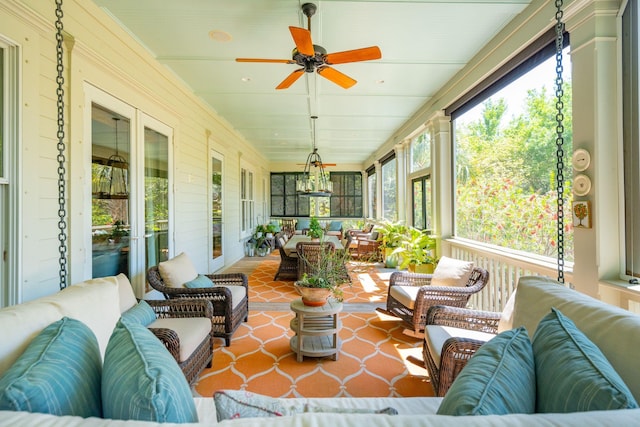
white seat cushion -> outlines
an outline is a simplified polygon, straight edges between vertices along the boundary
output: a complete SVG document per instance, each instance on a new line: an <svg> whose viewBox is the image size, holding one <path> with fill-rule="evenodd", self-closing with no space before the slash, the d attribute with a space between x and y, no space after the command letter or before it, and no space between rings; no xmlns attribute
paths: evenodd
<svg viewBox="0 0 640 427"><path fill-rule="evenodd" d="M170 329L176 332L180 341L180 362L184 362L187 358L191 356L197 347L210 333L212 326L210 319L203 317L198 318L160 318L146 327L151 328L165 328Z"/></svg>
<svg viewBox="0 0 640 427"><path fill-rule="evenodd" d="M432 286L455 286L464 287L466 284L471 274L474 267L474 263L469 261L464 261L443 256L440 259L434 271L431 283Z"/></svg>
<svg viewBox="0 0 640 427"><path fill-rule="evenodd" d="M399 302L406 307L413 310L417 296L417 294L420 288L419 286L401 286L395 285L390 288L390 295Z"/></svg>
<svg viewBox="0 0 640 427"><path fill-rule="evenodd" d="M162 278L166 286L177 288L182 288L184 284L195 279L198 274L192 262L184 252L169 260L159 263L158 267L160 275Z"/></svg>
<svg viewBox="0 0 640 427"><path fill-rule="evenodd" d="M425 341L427 341L429 352L437 367L440 366L442 348L447 339L454 337L465 338L487 341L491 340L495 335L493 334L458 328L435 325L427 325L425 329Z"/></svg>
<svg viewBox="0 0 640 427"><path fill-rule="evenodd" d="M221 287L225 287L231 290L232 298L232 309L236 308L240 302L246 295L246 290L244 286L232 285L220 285L214 284L214 286Z"/></svg>

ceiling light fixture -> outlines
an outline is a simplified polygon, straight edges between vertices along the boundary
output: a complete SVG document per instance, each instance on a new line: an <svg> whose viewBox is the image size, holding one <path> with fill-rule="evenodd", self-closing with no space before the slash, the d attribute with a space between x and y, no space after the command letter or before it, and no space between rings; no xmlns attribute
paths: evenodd
<svg viewBox="0 0 640 427"><path fill-rule="evenodd" d="M311 116L312 121L313 141L313 150L308 156L303 173L296 182L296 189L298 194L306 196L321 196L328 197L332 195L333 189L333 184L329 178L329 173L325 171L321 158L317 151L316 144L316 128L315 121L318 116ZM311 168L314 168L312 173Z"/></svg>

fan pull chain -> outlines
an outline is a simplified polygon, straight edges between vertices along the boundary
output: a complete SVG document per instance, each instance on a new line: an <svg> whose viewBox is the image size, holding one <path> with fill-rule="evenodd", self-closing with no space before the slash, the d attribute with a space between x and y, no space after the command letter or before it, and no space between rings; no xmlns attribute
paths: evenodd
<svg viewBox="0 0 640 427"><path fill-rule="evenodd" d="M67 288L67 247L66 243L67 239L66 226L66 192L65 177L66 173L65 164L65 152L66 148L64 140L65 136L64 125L64 82L63 43L62 0L56 0L56 8L55 13L57 18L55 22L56 31L57 75L56 79L57 87L56 91L57 99L57 122L58 126L57 135L58 142L57 145L58 153L57 157L58 163L58 200L59 206L58 213L59 219L58 224L59 232L58 236L59 244L59 269L60 289Z"/></svg>
<svg viewBox="0 0 640 427"><path fill-rule="evenodd" d="M555 27L556 33L556 77L555 81L556 107L556 120L557 172L556 182L557 184L557 233L558 265L558 281L564 284L564 178L563 174L564 166L564 152L563 148L564 140L563 134L564 130L563 122L564 118L563 90L563 66L562 62L563 58L563 42L564 24L562 23L563 13L562 8L563 4L563 0L556 0L556 23Z"/></svg>

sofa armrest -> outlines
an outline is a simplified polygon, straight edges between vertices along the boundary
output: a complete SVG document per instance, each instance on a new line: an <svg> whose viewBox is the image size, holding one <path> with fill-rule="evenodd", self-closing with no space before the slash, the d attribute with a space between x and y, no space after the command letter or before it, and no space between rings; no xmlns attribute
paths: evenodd
<svg viewBox="0 0 640 427"><path fill-rule="evenodd" d="M232 286L234 285L239 286L243 286L248 289L248 279L246 275L242 273L224 273L220 274L208 274L204 276L208 277L214 283L214 287L217 285L227 285Z"/></svg>
<svg viewBox="0 0 640 427"><path fill-rule="evenodd" d="M155 300L145 300L155 312L157 318L169 318L206 317L210 319L213 317L213 307L210 301L206 299L201 299L189 298L187 299Z"/></svg>
<svg viewBox="0 0 640 427"><path fill-rule="evenodd" d="M486 333L497 334L501 313L497 312L484 311L467 309L448 306L437 305L429 308L427 312L426 325L438 325L473 330Z"/></svg>

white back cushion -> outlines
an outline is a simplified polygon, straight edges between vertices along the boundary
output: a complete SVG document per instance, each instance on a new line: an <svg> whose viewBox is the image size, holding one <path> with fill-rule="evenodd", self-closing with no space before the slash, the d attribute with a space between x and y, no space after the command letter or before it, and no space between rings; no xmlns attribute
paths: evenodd
<svg viewBox="0 0 640 427"><path fill-rule="evenodd" d="M127 276L122 273L120 273L116 278L118 285L119 305L120 313L123 313L137 304L137 300L133 291L132 286Z"/></svg>
<svg viewBox="0 0 640 427"><path fill-rule="evenodd" d="M158 266L159 272L166 286L178 288L182 288L185 283L195 279L198 274L192 262L184 252L171 259L160 263Z"/></svg>
<svg viewBox="0 0 640 427"><path fill-rule="evenodd" d="M474 263L470 261L464 261L443 256L438 262L431 281L431 286L455 286L464 287L466 284L471 274L474 267Z"/></svg>

